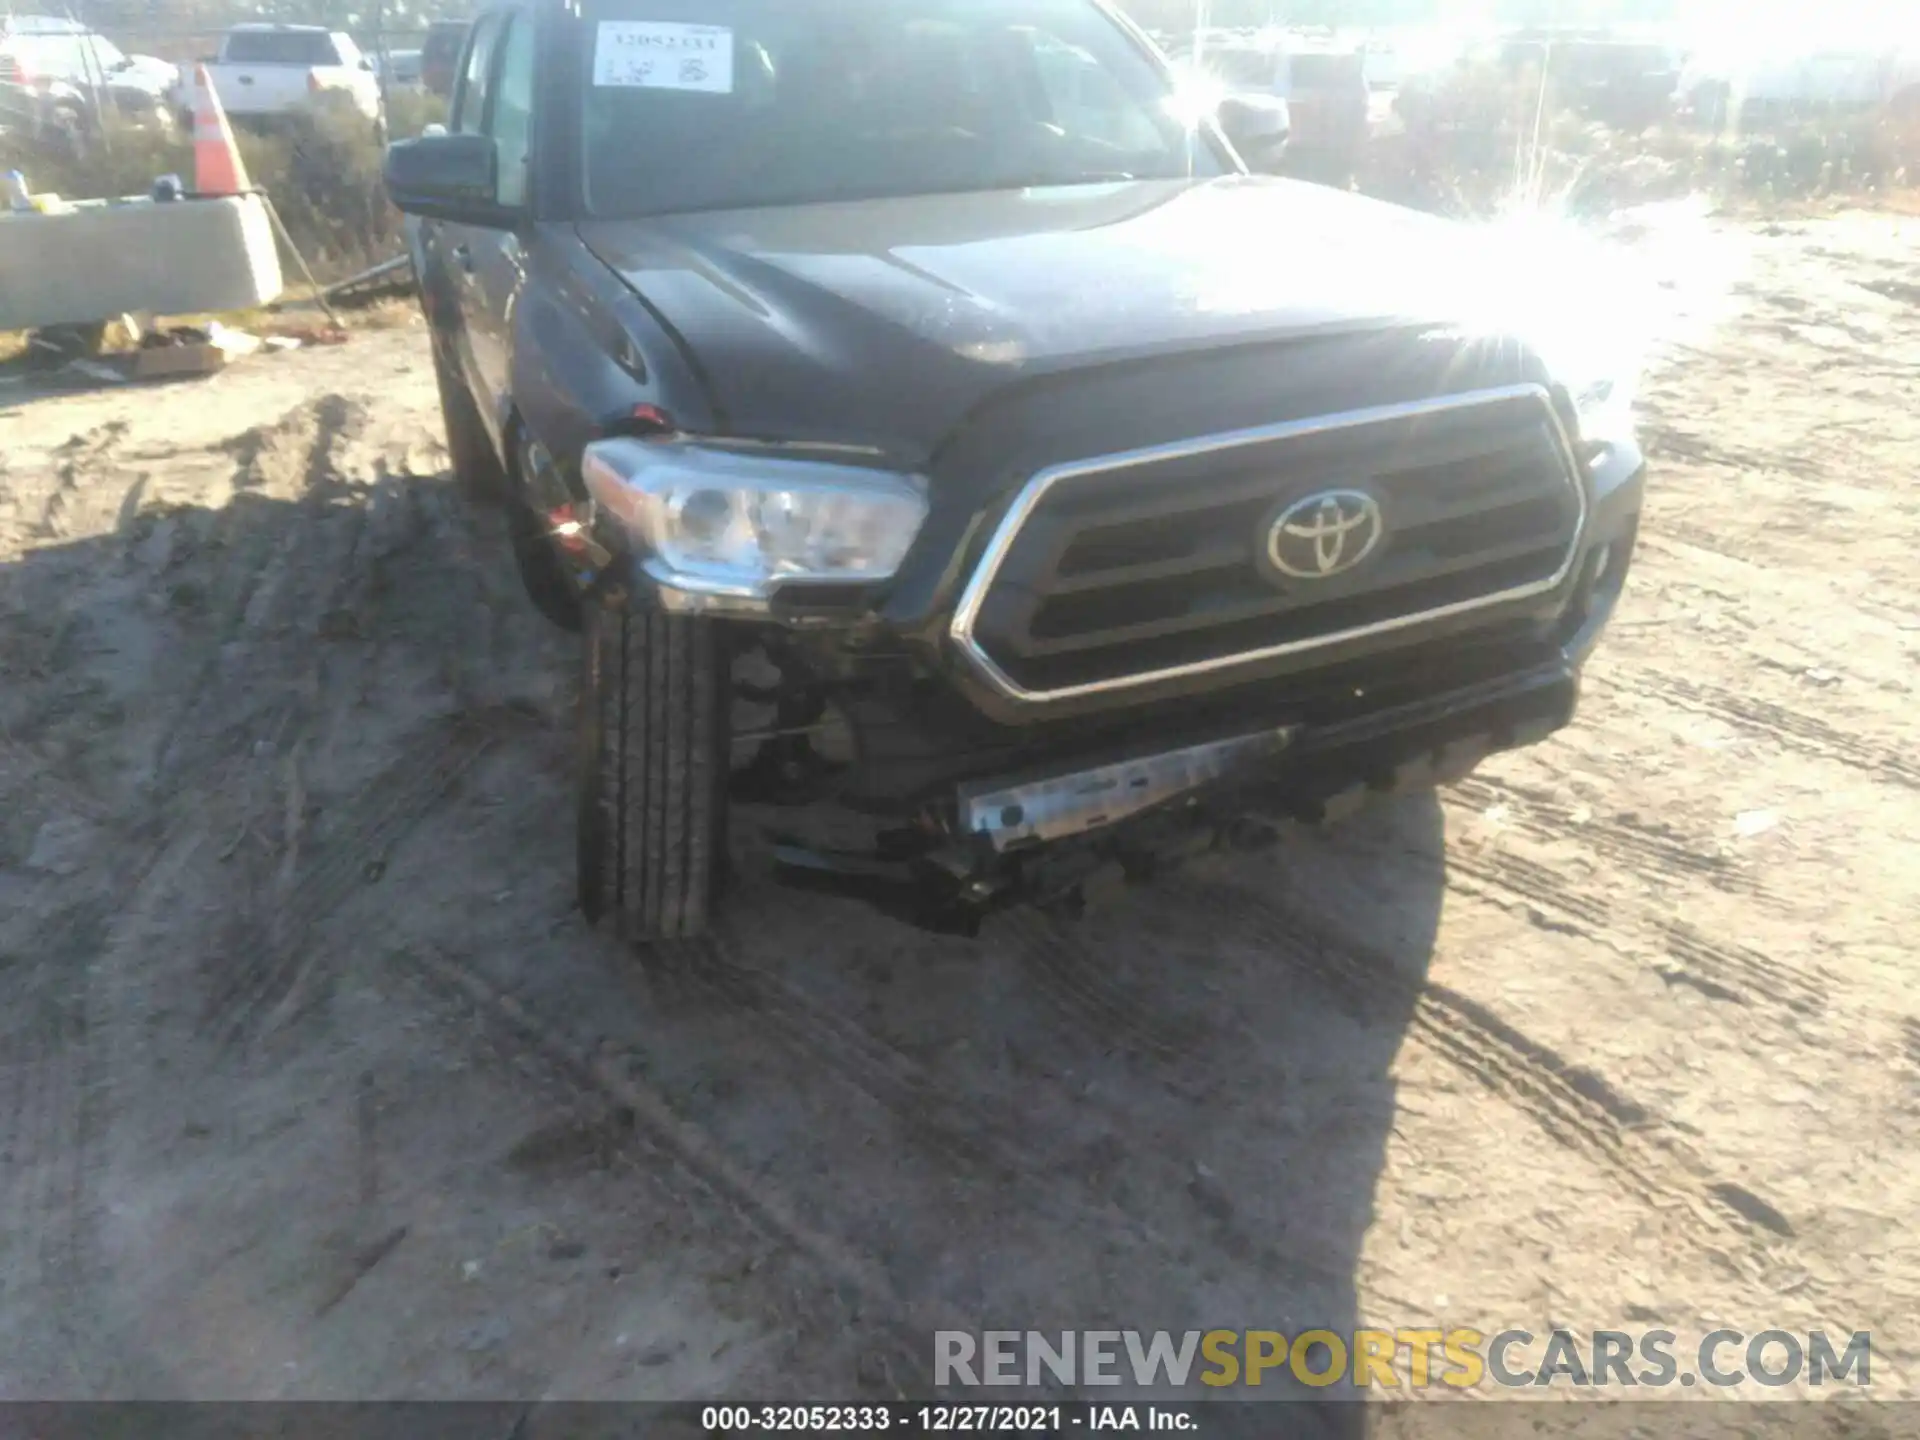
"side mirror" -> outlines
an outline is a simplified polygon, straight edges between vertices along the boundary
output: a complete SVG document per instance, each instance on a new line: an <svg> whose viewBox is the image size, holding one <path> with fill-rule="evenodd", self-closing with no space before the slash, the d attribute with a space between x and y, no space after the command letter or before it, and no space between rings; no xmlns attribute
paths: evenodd
<svg viewBox="0 0 1920 1440"><path fill-rule="evenodd" d="M517 220L516 212L497 203L497 151L491 137L469 133L441 134L396 142L388 147L383 169L386 188L394 206L406 214L492 228L508 228Z"/></svg>
<svg viewBox="0 0 1920 1440"><path fill-rule="evenodd" d="M1219 104L1217 117L1222 133L1252 169L1260 169L1277 164L1290 140L1290 108L1285 100L1276 96L1248 93L1226 96Z"/></svg>
<svg viewBox="0 0 1920 1440"><path fill-rule="evenodd" d="M372 59L364 56L359 60L359 68L363 71L371 73L375 72L376 68Z"/></svg>

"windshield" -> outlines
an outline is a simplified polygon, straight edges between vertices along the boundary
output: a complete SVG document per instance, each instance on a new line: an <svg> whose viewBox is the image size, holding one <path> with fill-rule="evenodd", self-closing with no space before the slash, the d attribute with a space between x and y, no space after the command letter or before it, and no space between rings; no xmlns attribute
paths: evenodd
<svg viewBox="0 0 1920 1440"><path fill-rule="evenodd" d="M587 207L598 215L632 215L1221 173L1222 162L1170 112L1168 84L1154 60L1089 0L604 0L587 15L584 140Z"/></svg>

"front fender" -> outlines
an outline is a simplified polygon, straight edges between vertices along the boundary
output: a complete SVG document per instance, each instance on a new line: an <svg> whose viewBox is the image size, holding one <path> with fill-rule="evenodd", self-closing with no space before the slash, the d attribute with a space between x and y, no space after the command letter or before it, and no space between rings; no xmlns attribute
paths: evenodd
<svg viewBox="0 0 1920 1440"><path fill-rule="evenodd" d="M586 445L619 429L641 405L665 411L682 430L711 429L710 404L668 335L637 297L581 243L570 227L541 226L528 249L528 272L512 322L511 387L513 418L553 461L546 478L534 477L537 501L545 510L585 499L578 461Z"/></svg>

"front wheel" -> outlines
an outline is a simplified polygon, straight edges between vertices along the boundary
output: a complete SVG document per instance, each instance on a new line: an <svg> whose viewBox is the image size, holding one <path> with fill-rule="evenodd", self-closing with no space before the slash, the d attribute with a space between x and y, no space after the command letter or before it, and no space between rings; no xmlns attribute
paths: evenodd
<svg viewBox="0 0 1920 1440"><path fill-rule="evenodd" d="M709 619L629 611L596 603L586 606L578 740L579 781L577 859L580 904L591 923L610 915L621 937L636 943L696 937L706 930L726 864L726 803L730 713L726 700L727 663L719 627Z"/></svg>

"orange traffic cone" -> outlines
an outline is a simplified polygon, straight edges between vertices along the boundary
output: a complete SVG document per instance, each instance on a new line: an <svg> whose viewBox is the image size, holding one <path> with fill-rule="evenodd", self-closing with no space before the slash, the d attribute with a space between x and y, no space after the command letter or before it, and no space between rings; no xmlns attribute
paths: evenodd
<svg viewBox="0 0 1920 1440"><path fill-rule="evenodd" d="M196 66L196 89L193 132L195 175L194 193L204 196L235 195L252 189L244 167L233 131L204 63Z"/></svg>

